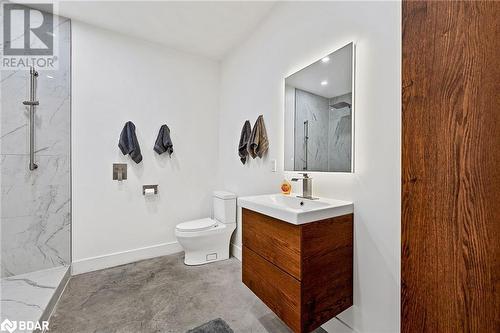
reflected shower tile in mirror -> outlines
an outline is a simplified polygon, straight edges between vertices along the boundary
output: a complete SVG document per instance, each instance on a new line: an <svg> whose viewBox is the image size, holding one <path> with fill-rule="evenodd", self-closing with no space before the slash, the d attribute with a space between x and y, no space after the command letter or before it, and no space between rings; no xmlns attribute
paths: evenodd
<svg viewBox="0 0 500 333"><path fill-rule="evenodd" d="M299 71L285 78L285 103L284 128L285 134L284 161L285 171L349 172L353 172L353 101L354 63L354 43L345 46ZM328 57L328 61L321 61Z"/></svg>

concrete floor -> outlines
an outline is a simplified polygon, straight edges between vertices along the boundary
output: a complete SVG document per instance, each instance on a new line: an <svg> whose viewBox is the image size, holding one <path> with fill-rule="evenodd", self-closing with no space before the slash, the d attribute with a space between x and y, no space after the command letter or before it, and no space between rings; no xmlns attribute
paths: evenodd
<svg viewBox="0 0 500 333"><path fill-rule="evenodd" d="M49 332L54 333L86 332L119 333L166 332L183 333L192 328L219 317L225 320L235 332L254 333L260 332L289 333L289 329L241 282L241 263L234 258L224 261L201 266L184 266L182 254L175 254L76 276L71 279L50 321ZM326 332L321 328L314 332Z"/></svg>

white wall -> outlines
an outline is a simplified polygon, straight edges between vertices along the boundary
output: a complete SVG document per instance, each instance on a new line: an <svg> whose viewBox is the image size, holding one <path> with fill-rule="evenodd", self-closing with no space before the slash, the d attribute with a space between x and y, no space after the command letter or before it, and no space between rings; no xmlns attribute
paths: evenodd
<svg viewBox="0 0 500 333"><path fill-rule="evenodd" d="M354 306L339 317L360 332L399 332L400 294L400 209L401 63L401 4L397 2L345 2L299 3L278 4L253 36L230 55L222 64L219 127L219 185L240 195L278 192L283 172L274 173L270 172L270 160L277 159L283 171L283 122L284 78L292 73L351 41L356 42L355 125L355 174L313 174L315 195L353 200L355 208L355 251ZM255 120L260 113L264 115L270 142L269 155L262 160L253 160L245 167L239 161L236 148L241 127L245 119ZM233 242L241 246L241 234Z"/></svg>
<svg viewBox="0 0 500 333"><path fill-rule="evenodd" d="M184 220L209 216L211 212L211 192L214 188L217 156L217 116L219 85L219 67L217 63L73 21L72 33L72 132L73 258L75 273L101 268L180 250L174 234L175 225ZM144 161L137 166L128 156L123 156L117 145L122 126L129 120L134 121ZM165 154L159 156L152 150L159 128L164 122L170 127L175 151L171 159ZM121 183L112 180L112 166L114 162L127 162L129 178ZM152 199L142 196L142 184L159 184L159 195Z"/></svg>

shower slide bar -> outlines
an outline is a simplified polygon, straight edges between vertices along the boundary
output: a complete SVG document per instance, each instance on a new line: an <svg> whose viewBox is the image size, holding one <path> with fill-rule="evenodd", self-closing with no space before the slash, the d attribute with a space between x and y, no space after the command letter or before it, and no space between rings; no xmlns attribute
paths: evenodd
<svg viewBox="0 0 500 333"><path fill-rule="evenodd" d="M34 153L35 145L35 123L34 125L35 119L35 106L39 105L39 101L36 100L36 80L38 76L38 72L36 71L34 67L30 67L30 101L24 101L23 104L29 106L29 167L30 170L34 170L38 168L38 165L34 162L35 152Z"/></svg>
<svg viewBox="0 0 500 333"><path fill-rule="evenodd" d="M309 121L307 120L305 121L304 122L304 161L303 170L308 170L308 150L309 132Z"/></svg>

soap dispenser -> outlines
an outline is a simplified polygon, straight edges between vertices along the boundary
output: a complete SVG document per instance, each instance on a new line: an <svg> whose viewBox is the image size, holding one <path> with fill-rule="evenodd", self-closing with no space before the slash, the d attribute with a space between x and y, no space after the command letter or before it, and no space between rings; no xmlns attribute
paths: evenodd
<svg viewBox="0 0 500 333"><path fill-rule="evenodd" d="M281 185L281 190L282 194L287 195L289 195L291 193L292 187L290 182L286 179L284 179Z"/></svg>

